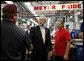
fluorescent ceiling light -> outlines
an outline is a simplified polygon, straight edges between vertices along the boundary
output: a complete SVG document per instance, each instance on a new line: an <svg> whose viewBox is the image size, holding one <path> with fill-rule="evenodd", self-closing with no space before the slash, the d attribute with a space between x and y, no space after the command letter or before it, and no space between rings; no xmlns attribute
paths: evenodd
<svg viewBox="0 0 84 61"><path fill-rule="evenodd" d="M25 21L25 19L24 19L21 21Z"/></svg>
<svg viewBox="0 0 84 61"><path fill-rule="evenodd" d="M34 25L34 23L32 23L32 28Z"/></svg>
<svg viewBox="0 0 84 61"><path fill-rule="evenodd" d="M30 4L32 3L28 2L26 3L24 3L27 7L34 15L35 16L38 16L35 10L34 11L34 7ZM39 19L37 17L35 18Z"/></svg>
<svg viewBox="0 0 84 61"><path fill-rule="evenodd" d="M71 12L71 11L72 10L68 11Z"/></svg>
<svg viewBox="0 0 84 61"><path fill-rule="evenodd" d="M2 8L8 4L1 4L1 9L4 9Z"/></svg>
<svg viewBox="0 0 84 61"><path fill-rule="evenodd" d="M48 18L48 23L47 27L49 28L49 26L51 18Z"/></svg>
<svg viewBox="0 0 84 61"><path fill-rule="evenodd" d="M29 6L30 5L31 7L31 3L29 2L27 2L24 4Z"/></svg>
<svg viewBox="0 0 84 61"><path fill-rule="evenodd" d="M30 21L27 21L27 25L30 25Z"/></svg>
<svg viewBox="0 0 84 61"><path fill-rule="evenodd" d="M37 25L39 24L32 19L30 19L30 21L36 24Z"/></svg>
<svg viewBox="0 0 84 61"><path fill-rule="evenodd" d="M84 2L82 1L78 2L80 3Z"/></svg>
<svg viewBox="0 0 84 61"><path fill-rule="evenodd" d="M39 21L39 17L35 17L38 19Z"/></svg>
<svg viewBox="0 0 84 61"><path fill-rule="evenodd" d="M83 21L83 19L78 22L82 23Z"/></svg>
<svg viewBox="0 0 84 61"><path fill-rule="evenodd" d="M73 18L73 16L70 16L70 18Z"/></svg>
<svg viewBox="0 0 84 61"><path fill-rule="evenodd" d="M76 13L79 15L80 13L81 12Z"/></svg>
<svg viewBox="0 0 84 61"><path fill-rule="evenodd" d="M4 1L9 4L13 4L13 2L11 1Z"/></svg>

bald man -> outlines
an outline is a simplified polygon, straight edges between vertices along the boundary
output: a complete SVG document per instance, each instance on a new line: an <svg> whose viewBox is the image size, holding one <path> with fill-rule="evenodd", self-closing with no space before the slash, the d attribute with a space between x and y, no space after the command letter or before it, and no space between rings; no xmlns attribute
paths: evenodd
<svg viewBox="0 0 84 61"><path fill-rule="evenodd" d="M39 21L39 25L35 26L37 27L32 27L30 31L30 36L33 46L33 50L31 55L31 59L34 60L47 60L48 51L51 57L52 55L52 46L50 36L50 30L43 25L46 23L46 17L44 16L40 16Z"/></svg>

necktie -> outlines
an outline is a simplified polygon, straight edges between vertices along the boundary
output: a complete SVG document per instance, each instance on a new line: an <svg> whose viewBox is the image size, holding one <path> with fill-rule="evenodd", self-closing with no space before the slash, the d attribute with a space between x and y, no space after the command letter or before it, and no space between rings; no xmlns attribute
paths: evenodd
<svg viewBox="0 0 84 61"><path fill-rule="evenodd" d="M41 28L42 37L43 39L43 43L45 43L45 32L43 28Z"/></svg>
<svg viewBox="0 0 84 61"><path fill-rule="evenodd" d="M28 30L28 35L30 32L30 30Z"/></svg>

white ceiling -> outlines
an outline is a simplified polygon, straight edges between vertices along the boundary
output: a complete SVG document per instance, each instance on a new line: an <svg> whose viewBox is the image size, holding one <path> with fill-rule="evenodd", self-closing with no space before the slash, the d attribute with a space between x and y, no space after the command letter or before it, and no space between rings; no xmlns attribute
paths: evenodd
<svg viewBox="0 0 84 61"><path fill-rule="evenodd" d="M33 16L34 14L31 12L32 9L27 8L29 5L26 6L26 5L24 4L25 2L27 3L27 2L30 2L33 7L35 5L69 4L69 3L79 3L84 1L20 1L20 2L16 2L14 1L16 4L18 5L18 8L20 8L21 13L22 12L23 16L26 16L24 14L26 14L27 16ZM63 10L61 11L60 9L59 11L35 11L37 15L37 14L40 15L41 12L43 15L47 16L47 18L51 18L52 21L50 22L52 25L55 23L56 19L63 18L63 16L73 16L73 18L70 18L71 21L74 21L74 14L73 11L71 10L72 13L69 12L70 10ZM77 12L81 12L81 14L83 14L83 10L78 10ZM33 18L33 17L31 17L32 18L37 22L36 19ZM23 7L23 11L21 11ZM51 17L50 15L52 15ZM38 18L37 16L36 18ZM16 3L19 3L19 4ZM80 15L83 16L83 15ZM60 12L62 12L60 13ZM54 16L54 15L56 15ZM59 17L59 16L61 16ZM20 5L21 5L21 6ZM1 6L2 7L2 6ZM25 8L25 9L24 9ZM68 12L68 13L67 13ZM49 17L50 16L50 17ZM58 16L58 17L57 16ZM80 16L79 16L80 17Z"/></svg>

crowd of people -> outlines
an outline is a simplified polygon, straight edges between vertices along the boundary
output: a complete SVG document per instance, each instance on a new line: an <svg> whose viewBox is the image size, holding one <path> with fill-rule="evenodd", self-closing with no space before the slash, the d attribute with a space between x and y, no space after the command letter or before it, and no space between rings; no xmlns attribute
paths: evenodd
<svg viewBox="0 0 84 61"><path fill-rule="evenodd" d="M55 33L54 39L55 41L54 54L53 52L51 40L50 34L50 30L46 27L44 25L46 22L46 17L42 15L42 16L39 17L39 25L38 25L34 27L30 27L30 25L27 26L28 29L25 33L24 29L25 29L24 25L20 25L20 27L19 27L14 24L18 21L18 17L17 14L19 14L17 10L17 9L16 5L12 4L8 4L4 7L3 7L2 11L3 13L3 17L2 15L3 20L1 22L1 60L24 60L25 58L26 52L31 56L31 60L47 60L48 56L49 53L49 56L55 55L55 60L59 60L57 61L63 60L67 60L69 59L68 54L69 56L70 45L70 41L71 39L69 31L64 28L64 24L62 20L60 20L56 22L56 26L58 30Z"/></svg>

